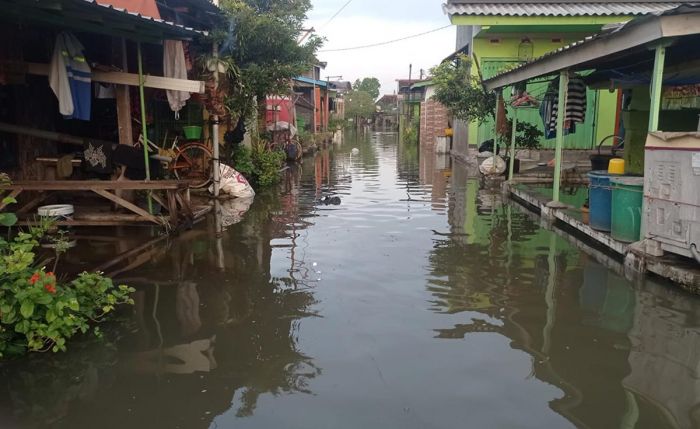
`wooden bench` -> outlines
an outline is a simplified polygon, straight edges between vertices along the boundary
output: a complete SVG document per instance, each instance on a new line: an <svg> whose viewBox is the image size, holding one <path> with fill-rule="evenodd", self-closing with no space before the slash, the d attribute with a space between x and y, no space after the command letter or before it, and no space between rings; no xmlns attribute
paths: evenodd
<svg viewBox="0 0 700 429"><path fill-rule="evenodd" d="M17 181L10 184L0 184L0 193L7 192L6 196L15 198L25 191L34 191L40 193L15 211L19 215L24 215L37 206L53 192L65 192L90 191L112 202L136 215L111 214L87 216L85 220L66 220L59 223L70 225L121 225L141 221L162 225L169 223L173 228L178 225L179 212L181 208L186 218L192 221L193 215L190 203L189 186L186 181L170 180L135 181L129 180L110 181L94 180L61 180L59 181ZM132 190L165 191L167 198L167 204L154 195L154 199L162 206L167 208L169 216L166 218L153 215L129 201L115 194L114 190ZM6 206L0 202L0 211Z"/></svg>

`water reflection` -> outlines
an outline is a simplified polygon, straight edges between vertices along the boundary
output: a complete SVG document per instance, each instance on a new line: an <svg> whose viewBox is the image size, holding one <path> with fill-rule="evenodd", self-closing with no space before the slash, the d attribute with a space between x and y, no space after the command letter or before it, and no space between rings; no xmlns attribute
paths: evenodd
<svg viewBox="0 0 700 429"><path fill-rule="evenodd" d="M448 219L453 237L436 239L431 256L432 279L428 288L435 298L432 302L434 311L462 315L469 321L434 330L439 338L456 339L479 333L495 333L512 339L512 347L523 350L532 356L532 375L562 389L561 397L550 402L550 407L578 427L692 428L700 426L699 357L698 302L696 298L655 283L651 278L634 284L621 275L625 271L619 262L614 269L601 265L590 256L579 251L560 236L540 228L537 219L522 209L502 202L498 190L490 189L473 178L452 185ZM463 177L467 174L457 166L454 177Z"/></svg>
<svg viewBox="0 0 700 429"><path fill-rule="evenodd" d="M137 288L134 305L121 322L109 325L103 341L77 341L66 355L38 356L1 367L0 427L133 428L277 427L314 428L580 427L585 428L690 428L699 426L699 301L653 279L633 279L620 263L559 231L543 229L537 216L503 199L499 186L480 181L466 166L400 141L395 133L348 134L344 141L314 154L302 165L285 169L280 187L248 201L221 202L206 222L172 240L127 233L121 239L93 239L89 251L68 256L77 269L111 259L104 270ZM323 204L322 197L338 196L340 204Z"/></svg>
<svg viewBox="0 0 700 429"><path fill-rule="evenodd" d="M258 398L263 394L310 393L309 382L321 372L310 357L301 352L297 344L300 319L313 315L314 296L311 292L289 287L293 279L271 277L272 241L284 228L269 220L270 212L290 221L299 213L286 213L281 197L271 194L257 197L259 201L246 213L250 203L236 200L217 206L218 214L209 225L203 225L162 246L157 258L122 271L119 279L137 288L132 315L125 316L129 334L121 330L108 344L86 344L78 350L49 359L36 357L27 364L19 363L6 369L3 375L7 387L6 404L22 425L62 427L208 427L214 417L230 409L239 417L254 414ZM294 221L296 229L304 228L304 222ZM222 221L223 225L212 225L214 219ZM61 397L56 403L48 398Z"/></svg>

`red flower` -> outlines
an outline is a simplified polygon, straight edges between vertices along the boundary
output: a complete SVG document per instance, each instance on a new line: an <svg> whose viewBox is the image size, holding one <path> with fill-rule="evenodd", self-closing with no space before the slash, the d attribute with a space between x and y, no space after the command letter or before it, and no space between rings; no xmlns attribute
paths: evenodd
<svg viewBox="0 0 700 429"><path fill-rule="evenodd" d="M46 291L52 294L55 294L56 292L55 284L51 283L47 284L44 287Z"/></svg>
<svg viewBox="0 0 700 429"><path fill-rule="evenodd" d="M48 277L55 277L54 273L52 272L47 272L46 275Z"/></svg>
<svg viewBox="0 0 700 429"><path fill-rule="evenodd" d="M29 280L28 280L31 285L33 285L38 281L40 280L40 274L39 272L35 272L30 278Z"/></svg>

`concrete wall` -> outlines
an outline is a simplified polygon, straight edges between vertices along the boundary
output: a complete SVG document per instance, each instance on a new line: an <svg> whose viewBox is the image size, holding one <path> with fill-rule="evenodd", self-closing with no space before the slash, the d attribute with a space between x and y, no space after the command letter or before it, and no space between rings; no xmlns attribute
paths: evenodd
<svg viewBox="0 0 700 429"><path fill-rule="evenodd" d="M453 139L452 150L453 154L462 157L466 157L468 152L468 146L470 142L469 137L469 131L468 124L462 121L453 121L452 125L453 131ZM472 41L474 32L480 27L468 25L458 25L456 33L456 44L455 49L458 50L469 44L468 52L470 56L472 52Z"/></svg>

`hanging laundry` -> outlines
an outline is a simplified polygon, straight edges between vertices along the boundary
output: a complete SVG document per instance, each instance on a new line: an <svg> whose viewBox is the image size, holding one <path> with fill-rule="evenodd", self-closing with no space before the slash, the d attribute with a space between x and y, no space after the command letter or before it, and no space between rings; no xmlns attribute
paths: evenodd
<svg viewBox="0 0 700 429"><path fill-rule="evenodd" d="M187 68L182 41L166 40L163 46L164 52L163 61L164 77L180 79L187 79ZM185 105L190 96L189 92L169 90L166 93L171 110L175 113L175 118L179 120L179 112Z"/></svg>
<svg viewBox="0 0 700 429"><path fill-rule="evenodd" d="M576 123L583 123L585 119L587 103L587 88L583 80L580 77L576 76L570 79L568 84L566 104L566 113L564 125L564 134L568 134L575 133L576 127ZM543 120L545 127L545 138L549 139L556 137L556 133L559 102L559 95L558 91L559 83L558 77L550 83L540 108L540 114Z"/></svg>
<svg viewBox="0 0 700 429"><path fill-rule="evenodd" d="M84 55L84 47L75 36L67 32L62 32L57 37L55 44L49 71L49 78L50 86L59 100L59 112L68 119L90 120L91 112L91 70Z"/></svg>

